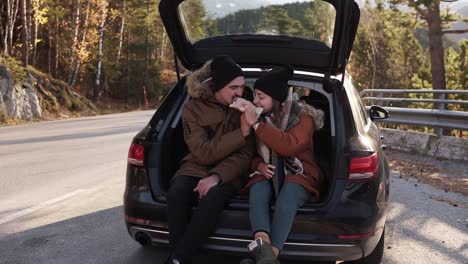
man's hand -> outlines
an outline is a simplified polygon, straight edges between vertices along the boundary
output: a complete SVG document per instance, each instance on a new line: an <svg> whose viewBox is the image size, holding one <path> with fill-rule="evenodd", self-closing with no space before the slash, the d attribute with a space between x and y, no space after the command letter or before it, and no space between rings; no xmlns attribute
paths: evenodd
<svg viewBox="0 0 468 264"><path fill-rule="evenodd" d="M211 175L199 181L197 185L193 191L199 193L199 199L201 199L208 193L210 189L218 184L219 184L220 180L219 176L216 174L211 174Z"/></svg>
<svg viewBox="0 0 468 264"><path fill-rule="evenodd" d="M250 134L251 130L251 126L248 122L246 118L246 113L243 113L240 118L241 118L241 130L244 137L246 137Z"/></svg>
<svg viewBox="0 0 468 264"><path fill-rule="evenodd" d="M250 102L240 97L237 97L233 103L229 105L229 107L233 108L241 112L244 112L245 110L245 104L250 103Z"/></svg>
<svg viewBox="0 0 468 264"><path fill-rule="evenodd" d="M272 164L267 164L263 162L260 162L257 167L257 171L264 175L264 177L268 179L272 179L274 172L275 166L271 165Z"/></svg>

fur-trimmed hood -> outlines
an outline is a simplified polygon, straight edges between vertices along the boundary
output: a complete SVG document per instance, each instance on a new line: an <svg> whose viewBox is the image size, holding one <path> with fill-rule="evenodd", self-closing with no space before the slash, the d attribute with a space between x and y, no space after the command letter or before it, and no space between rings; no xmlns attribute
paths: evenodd
<svg viewBox="0 0 468 264"><path fill-rule="evenodd" d="M281 126L282 130L287 130L295 125L299 122L299 118L301 114L306 114L312 116L314 121L314 130L318 130L322 128L324 124L324 111L317 109L303 101L298 100L297 95L290 90L287 99L282 104L282 116L283 118Z"/></svg>
<svg viewBox="0 0 468 264"><path fill-rule="evenodd" d="M188 78L186 84L188 93L192 98L197 99L211 99L215 97L212 91L212 86L213 84L211 80L211 70L210 68L211 60L209 60L199 69L191 73Z"/></svg>

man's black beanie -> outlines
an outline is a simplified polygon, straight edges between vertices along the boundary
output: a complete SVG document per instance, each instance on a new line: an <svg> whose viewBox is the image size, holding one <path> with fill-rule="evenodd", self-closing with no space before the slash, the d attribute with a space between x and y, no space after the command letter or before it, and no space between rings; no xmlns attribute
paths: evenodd
<svg viewBox="0 0 468 264"><path fill-rule="evenodd" d="M289 64L284 66L274 68L258 79L256 81L254 85L254 89L258 89L270 96L274 99L282 103L287 98L288 92L288 80L293 76L294 70Z"/></svg>
<svg viewBox="0 0 468 264"><path fill-rule="evenodd" d="M212 80L214 84L214 93L220 90L224 87L230 82L234 79L240 76L244 76L242 69L239 65L237 65L233 59L229 56L223 55L224 56L219 56L213 59L210 65L211 74Z"/></svg>

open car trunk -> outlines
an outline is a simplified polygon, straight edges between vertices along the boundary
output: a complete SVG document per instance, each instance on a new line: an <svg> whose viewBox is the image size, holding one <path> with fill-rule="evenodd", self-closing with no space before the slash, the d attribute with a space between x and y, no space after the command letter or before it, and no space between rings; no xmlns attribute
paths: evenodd
<svg viewBox="0 0 468 264"><path fill-rule="evenodd" d="M214 2L209 0L161 0L159 6L159 12L169 38L176 54L182 64L186 69L193 70L199 68L204 62L218 55L230 55L241 67L259 67L263 65L274 65L291 64L296 70L308 70L336 75L344 72L356 34L360 16L359 6L352 0L304 0L300 1L284 0L272 1L266 0L244 1L219 0Z"/></svg>
<svg viewBox="0 0 468 264"><path fill-rule="evenodd" d="M350 55L359 23L360 11L355 0L304 0L300 1L284 0L272 2L268 0L248 1L230 1L220 0L215 2L208 0L160 0L159 13L174 50L175 55L186 69L193 70L200 68L206 61L220 55L230 55L242 68L261 68L289 64L297 70L324 74L328 78L333 75L344 74L347 61ZM184 142L180 116L182 105L188 98L182 81L176 86L160 108L150 124L153 129L145 151L150 151L146 161L153 196L164 199L172 177L178 168L179 162L187 153L187 147ZM337 176L344 177L334 170L337 164L332 164L336 159L336 132L343 133L335 130L333 108L338 104L333 98L334 91L324 92L322 85L323 79L317 79L289 84L309 89L314 92L301 95L305 102L325 111L325 127L314 134L315 155L326 179L321 201L325 201L330 197L328 190L333 189ZM238 198L245 203L245 198ZM288 24L285 28L285 18Z"/></svg>
<svg viewBox="0 0 468 264"><path fill-rule="evenodd" d="M171 106L173 112L169 112L167 120L158 119L156 115L151 121L150 125L153 129L145 150L150 152L147 156L147 169L153 194L158 200L164 200L172 178L179 167L179 163L188 152L188 148L184 141L181 117L182 106L186 101L190 100L184 88L176 86L163 104L158 111L166 111L165 107ZM322 188L323 190L320 201L323 202L327 200L330 187L333 186L334 177L333 164L335 152L334 142L335 136L333 121L332 95L324 91L321 83L315 83L300 81L289 82L303 101L313 106L317 109L321 109L325 113L324 124L323 128L314 132L314 150L317 161L326 179ZM247 204L248 200L248 193L238 195L240 196L233 200L237 202ZM178 93L179 98L172 101L170 97ZM313 207L321 204L319 203L314 203ZM249 84L249 78L246 83Z"/></svg>

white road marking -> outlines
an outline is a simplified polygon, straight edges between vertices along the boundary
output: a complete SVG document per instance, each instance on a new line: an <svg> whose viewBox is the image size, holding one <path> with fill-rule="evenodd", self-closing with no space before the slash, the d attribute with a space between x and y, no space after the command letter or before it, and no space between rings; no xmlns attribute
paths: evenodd
<svg viewBox="0 0 468 264"><path fill-rule="evenodd" d="M20 211L2 218L0 218L0 225L15 219L26 215L41 209L48 206L55 204L72 197L81 193L85 191L84 189L79 189L74 191L39 204Z"/></svg>

